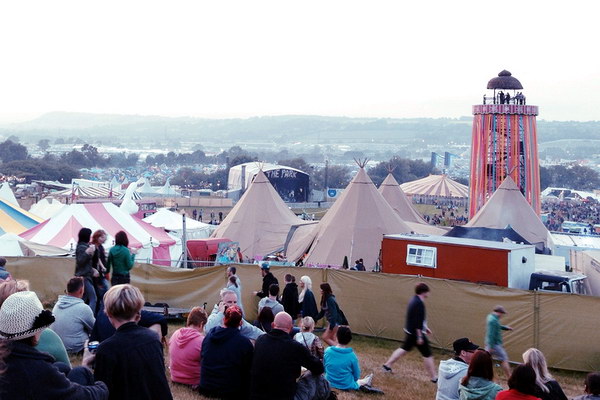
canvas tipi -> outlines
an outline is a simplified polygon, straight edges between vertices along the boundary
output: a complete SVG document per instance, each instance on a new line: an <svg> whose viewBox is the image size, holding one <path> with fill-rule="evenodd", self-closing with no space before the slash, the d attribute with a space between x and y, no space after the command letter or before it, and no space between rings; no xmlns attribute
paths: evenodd
<svg viewBox="0 0 600 400"><path fill-rule="evenodd" d="M466 225L468 227L483 227L501 229L507 228L509 226L525 239L539 248L543 247L552 248L553 246L552 240L549 232L531 206L524 197L512 178L508 176L479 211L473 217Z"/></svg>
<svg viewBox="0 0 600 400"><path fill-rule="evenodd" d="M413 231L390 206L379 192L364 170L364 164L359 164L361 168L341 196L328 211L317 226L315 238L304 264L308 265L333 266L341 266L346 255L352 264L355 260L362 258L367 269L371 268L377 263L381 246L382 239L384 234L407 233Z"/></svg>
<svg viewBox="0 0 600 400"><path fill-rule="evenodd" d="M245 258L260 258L268 254L282 249L291 227L306 223L299 218L289 209L275 190L264 173L260 170L246 192L228 215L213 233L212 238L227 238L235 242L239 242L240 249Z"/></svg>

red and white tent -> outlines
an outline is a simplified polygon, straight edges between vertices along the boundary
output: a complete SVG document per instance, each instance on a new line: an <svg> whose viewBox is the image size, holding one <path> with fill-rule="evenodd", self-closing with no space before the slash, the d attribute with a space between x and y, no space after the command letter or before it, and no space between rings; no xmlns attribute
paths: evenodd
<svg viewBox="0 0 600 400"><path fill-rule="evenodd" d="M24 232L20 236L35 243L51 245L68 250L75 249L79 230L84 227L90 228L93 232L99 229L106 231L108 237L104 247L108 250L114 243L114 235L121 230L127 233L129 240L129 247L140 249L135 259L140 262L149 262L159 265L168 265L175 264L181 253L181 241L164 231L128 214L113 204L107 203L72 204L64 208L50 219Z"/></svg>

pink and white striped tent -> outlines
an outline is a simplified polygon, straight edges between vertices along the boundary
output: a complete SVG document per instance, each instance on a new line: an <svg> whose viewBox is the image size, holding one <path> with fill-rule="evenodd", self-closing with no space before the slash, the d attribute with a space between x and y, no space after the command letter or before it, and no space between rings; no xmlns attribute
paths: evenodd
<svg viewBox="0 0 600 400"><path fill-rule="evenodd" d="M172 265L171 260L177 261L181 253L181 241L162 230L128 214L112 203L104 203L72 204L65 207L58 213L48 220L24 232L20 236L35 243L51 245L68 250L76 248L79 229L83 227L90 228L93 232L99 229L106 230L108 237L104 247L108 250L114 243L114 236L117 232L122 230L127 233L129 240L129 247L139 249L135 260L139 262L149 262L159 265Z"/></svg>

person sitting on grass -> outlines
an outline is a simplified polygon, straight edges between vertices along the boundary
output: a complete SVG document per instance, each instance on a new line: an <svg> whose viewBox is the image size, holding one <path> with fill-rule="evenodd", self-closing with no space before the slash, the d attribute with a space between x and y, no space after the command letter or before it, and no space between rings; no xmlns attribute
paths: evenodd
<svg viewBox="0 0 600 400"><path fill-rule="evenodd" d="M321 341L318 336L313 333L315 325L313 318L309 316L302 318L301 331L294 336L294 340L295 340L303 345L308 348L312 355L323 361L324 349Z"/></svg>
<svg viewBox="0 0 600 400"><path fill-rule="evenodd" d="M254 349L251 341L239 331L243 321L241 309L235 303L224 310L223 324L210 330L207 334L202 344L201 359L200 393L205 396L231 400L248 398L250 385L250 373Z"/></svg>
<svg viewBox="0 0 600 400"><path fill-rule="evenodd" d="M273 320L274 322L274 315L272 309L267 306L262 308L254 324L258 328L262 330L263 332L268 333L271 331Z"/></svg>
<svg viewBox="0 0 600 400"><path fill-rule="evenodd" d="M200 307L194 307L190 312L187 319L186 327L176 330L171 337L169 343L171 381L175 382L190 385L194 388L200 384L201 365L201 355L202 343L204 339L204 326L207 319L207 315L204 309Z"/></svg>
<svg viewBox="0 0 600 400"><path fill-rule="evenodd" d="M252 362L250 396L250 400L292 400L305 397L299 396L297 379L301 377L301 368L304 367L310 371L309 382L300 383L300 388L304 389L304 383L310 383L315 390L320 386L319 380L324 370L322 362L312 355L304 346L293 340L290 336L293 326L293 321L291 316L285 312L280 312L275 317L272 330L267 334L263 335L256 341L254 357Z"/></svg>
<svg viewBox="0 0 600 400"><path fill-rule="evenodd" d="M585 394L574 398L573 400L600 400L600 373L596 372L588 374L585 381Z"/></svg>
<svg viewBox="0 0 600 400"><path fill-rule="evenodd" d="M227 308L237 304L238 299L236 293L227 289L222 289L220 293L221 301L215 305L211 313L208 317L205 327L205 331L207 334L213 329L222 325L224 320L224 313ZM240 330L241 334L247 338L254 341L260 336L265 333L242 318L242 324Z"/></svg>
<svg viewBox="0 0 600 400"><path fill-rule="evenodd" d="M22 291L10 295L3 303L0 309L0 392L2 400L107 400L109 393L107 387L103 382L95 382L91 371L84 367L77 367L72 369L64 370L55 363L55 358L46 353L40 352L34 348L41 336L41 332L49 326L54 320L52 313L44 309L36 294L30 291Z"/></svg>
<svg viewBox="0 0 600 400"><path fill-rule="evenodd" d="M360 380L360 369L357 357L352 348L348 346L352 339L352 332L348 326L339 326L337 330L337 345L328 347L325 351L324 356L324 361L326 377L332 387L343 390L357 390L363 386L370 387L372 382L373 375L372 373Z"/></svg>
<svg viewBox="0 0 600 400"><path fill-rule="evenodd" d="M54 331L49 328L45 328L41 334L38 343L34 346L37 351L47 353L54 357L56 361L63 363L67 368L71 368L70 360L65 347L61 339ZM29 282L25 280L21 280L17 281L13 280L2 282L0 282L0 307L9 296L15 293L25 291L29 291Z"/></svg>
<svg viewBox="0 0 600 400"><path fill-rule="evenodd" d="M454 357L440 362L438 375L439 377L437 385L438 387L436 395L436 400L459 400L459 389L460 381L466 376L473 354L480 347L473 343L467 338L461 338L453 341L453 348L455 353Z"/></svg>
<svg viewBox="0 0 600 400"><path fill-rule="evenodd" d="M552 375L549 373L544 355L540 350L533 348L529 348L523 355L524 362L532 367L536 373L537 395L541 400L568 400L561 387L557 381L553 379Z"/></svg>
<svg viewBox="0 0 600 400"><path fill-rule="evenodd" d="M498 393L495 400L540 400L537 396L536 374L532 367L526 364L521 364L514 369L508 381L509 390L504 390Z"/></svg>
<svg viewBox="0 0 600 400"><path fill-rule="evenodd" d="M89 365L95 360L95 378L106 383L109 389L111 400L122 399L133 400L152 399L171 400L172 396L166 375L162 345L156 333L137 324L140 318L140 312L144 304L144 298L139 289L129 284L119 284L110 288L104 296L105 311L116 332L110 337L99 344L95 356L87 360Z"/></svg>
<svg viewBox="0 0 600 400"><path fill-rule="evenodd" d="M57 333L62 340L68 353L72 354L76 354L83 351L85 342L87 341L94 325L95 321L93 310L82 300L85 288L84 278L78 276L70 279L67 284L66 291L66 295L59 295L58 300L52 311L56 321L52 324L51 329Z"/></svg>
<svg viewBox="0 0 600 400"><path fill-rule="evenodd" d="M258 310L259 314L264 307L270 307L274 315L276 315L280 312L284 311L283 305L277 300L280 290L279 284L270 284L268 291L268 296L261 299L258 304Z"/></svg>
<svg viewBox="0 0 600 400"><path fill-rule="evenodd" d="M459 400L494 400L499 392L502 390L502 387L493 382L493 363L491 355L486 350L477 350L471 358L466 376L463 378L459 387Z"/></svg>

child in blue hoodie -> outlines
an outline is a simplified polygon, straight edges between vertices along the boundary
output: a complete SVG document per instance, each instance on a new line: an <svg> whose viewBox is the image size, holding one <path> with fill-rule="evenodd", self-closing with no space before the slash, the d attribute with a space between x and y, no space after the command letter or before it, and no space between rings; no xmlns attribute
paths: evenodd
<svg viewBox="0 0 600 400"><path fill-rule="evenodd" d="M357 390L362 386L371 386L373 373L360 380L360 369L357 357L352 348L348 347L348 345L352 339L352 334L350 328L346 326L339 326L337 333L338 346L329 346L325 351L324 358L326 377L332 387L343 390Z"/></svg>

